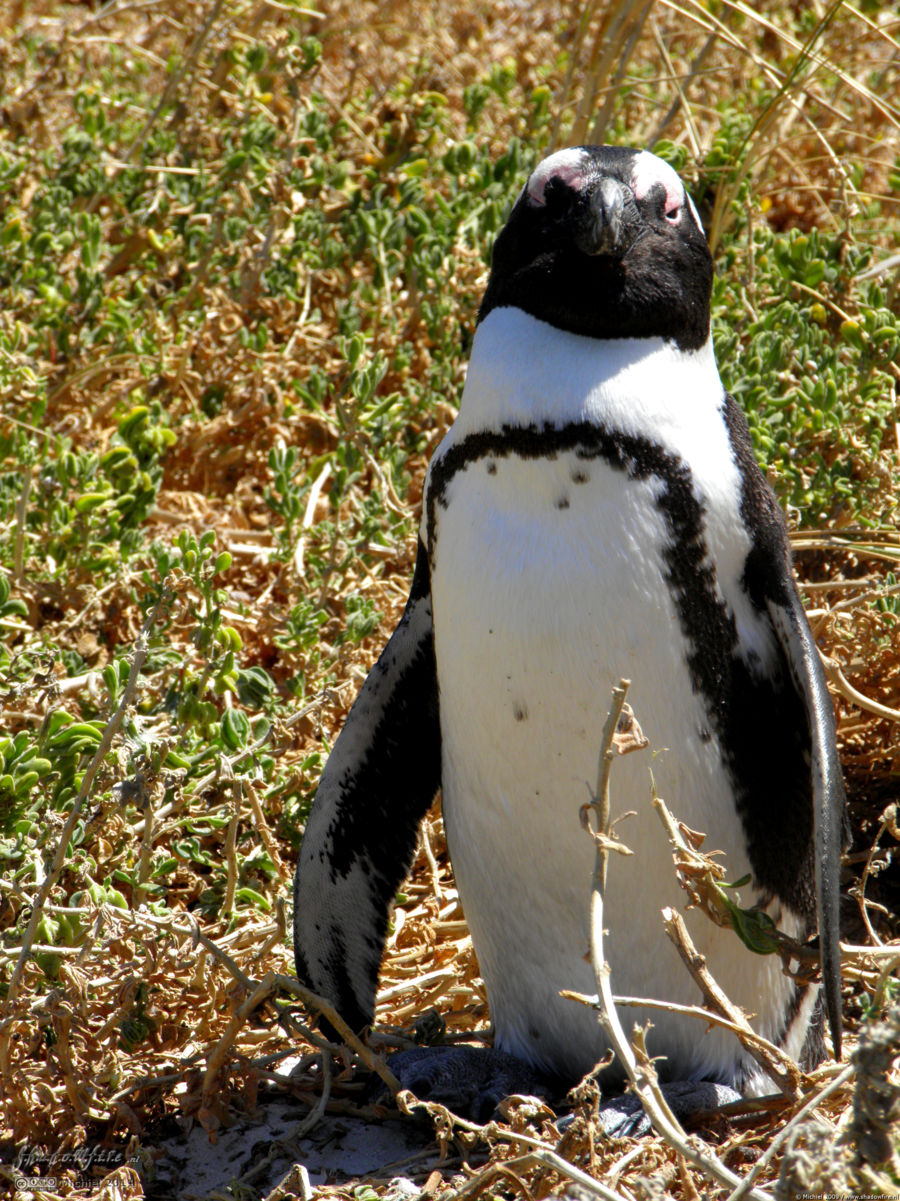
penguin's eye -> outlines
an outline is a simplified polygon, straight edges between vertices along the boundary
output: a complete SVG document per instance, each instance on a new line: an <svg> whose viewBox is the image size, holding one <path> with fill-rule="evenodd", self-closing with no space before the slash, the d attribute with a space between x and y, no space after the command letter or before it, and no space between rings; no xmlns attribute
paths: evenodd
<svg viewBox="0 0 900 1201"><path fill-rule="evenodd" d="M577 193L583 190L590 178L589 165L584 151L579 148L558 151L540 163L530 176L524 190L527 204L533 208L543 208L548 204L549 194L558 190L557 196Z"/></svg>
<svg viewBox="0 0 900 1201"><path fill-rule="evenodd" d="M657 219L664 218L669 225L676 225L681 221L683 209L685 202L685 193L681 187L658 178L649 190L640 194L635 188L635 195L640 199L646 197L649 210Z"/></svg>
<svg viewBox="0 0 900 1201"><path fill-rule="evenodd" d="M557 215L570 207L573 199L573 190L564 179L554 176L549 179L544 190L544 202L547 209L552 215Z"/></svg>

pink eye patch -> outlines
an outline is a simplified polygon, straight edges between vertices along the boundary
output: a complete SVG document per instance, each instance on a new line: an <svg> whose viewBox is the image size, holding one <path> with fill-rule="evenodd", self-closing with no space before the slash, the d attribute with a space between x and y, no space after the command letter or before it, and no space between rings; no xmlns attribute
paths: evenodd
<svg viewBox="0 0 900 1201"><path fill-rule="evenodd" d="M676 221L687 198L685 190L679 177L671 166L651 153L644 150L636 156L632 175L632 188L637 200L643 200L655 186L660 185L665 189L665 215L672 221Z"/></svg>
<svg viewBox="0 0 900 1201"><path fill-rule="evenodd" d="M589 170L585 170L587 156L579 149L574 148L561 150L551 155L538 165L529 179L526 192L528 202L535 206L542 206L546 203L545 196L546 188L551 179L557 178L573 189L580 189L592 178Z"/></svg>

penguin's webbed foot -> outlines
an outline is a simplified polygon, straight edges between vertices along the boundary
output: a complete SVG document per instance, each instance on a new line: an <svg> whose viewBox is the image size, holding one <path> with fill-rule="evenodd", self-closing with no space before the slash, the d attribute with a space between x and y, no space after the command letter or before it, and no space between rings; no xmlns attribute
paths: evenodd
<svg viewBox="0 0 900 1201"><path fill-rule="evenodd" d="M559 1098L565 1091L559 1084L519 1058L491 1048L460 1045L423 1047L395 1053L387 1057L387 1064L403 1086L422 1100L437 1102L461 1117L480 1123L488 1122L502 1099L514 1094L536 1095L545 1099ZM689 1120L741 1099L741 1094L727 1085L706 1081L675 1081L659 1085L671 1110L679 1120ZM599 1128L609 1137L641 1138L652 1130L652 1124L636 1094L626 1093L603 1098L598 1113ZM377 1077L372 1086L373 1099L382 1100L383 1086ZM570 1118L563 1117L557 1124L562 1129Z"/></svg>
<svg viewBox="0 0 900 1201"><path fill-rule="evenodd" d="M721 1106L740 1100L742 1095L726 1085L705 1081L673 1081L659 1086L673 1114L681 1121L714 1111ZM652 1131L652 1125L638 1097L632 1092L602 1100L597 1118L603 1132L610 1137L641 1137Z"/></svg>
<svg viewBox="0 0 900 1201"><path fill-rule="evenodd" d="M387 1057L387 1064L403 1086L424 1101L432 1101L443 1105L459 1116L481 1123L488 1121L499 1103L511 1094L539 1095L546 1098L553 1091L551 1082L527 1063L509 1054L490 1048L460 1045L439 1047L424 1047L398 1052Z"/></svg>

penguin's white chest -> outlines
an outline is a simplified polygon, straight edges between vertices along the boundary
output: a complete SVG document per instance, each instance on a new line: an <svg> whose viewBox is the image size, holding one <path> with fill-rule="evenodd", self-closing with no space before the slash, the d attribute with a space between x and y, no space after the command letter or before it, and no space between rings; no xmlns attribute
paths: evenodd
<svg viewBox="0 0 900 1201"><path fill-rule="evenodd" d="M693 694L686 670L684 643L666 579L665 548L671 542L656 501L661 485L655 478L624 482L622 471L567 451L548 460L526 461L515 457L487 458L473 463L454 477L435 525L438 547L433 566L432 587L441 700L450 720L471 725L470 735L499 752L509 744L517 747L515 755L495 754L496 770L508 772L516 788L525 769L573 786L575 807L587 799L587 787L596 774L596 749L610 687L622 676L632 678L638 690L647 676L669 697L662 710L682 709L703 725L702 707ZM504 805L513 806L515 794L502 796Z"/></svg>
<svg viewBox="0 0 900 1201"><path fill-rule="evenodd" d="M697 1003L695 988L663 933L659 911L667 904L684 909L664 831L651 805L651 768L659 791L679 818L708 835L707 848L725 851L731 881L749 871L744 836L720 748L688 665L690 651L670 581L673 535L659 500L667 484L653 472L638 476L576 445L541 457L507 452L465 459L442 483L431 526L432 598L441 719L444 810L451 856L488 993L500 1047L574 1075L591 1070L606 1048L592 1012L558 996L560 990L595 991L588 955L592 841L580 826L579 811L595 787L600 736L613 687L622 676L632 681L629 699L652 747L614 763L611 795L617 836L635 852L629 859L614 855L609 866L606 917L613 990L620 994ZM733 935L703 921L692 923L696 939L729 996L758 1017L761 1031L777 1036L790 989L774 962L748 953ZM734 1066L735 1052L727 1037L657 1010L650 1052L668 1056L667 1074L679 1078L725 1075ZM705 533L717 539L724 576L716 583L723 596L737 596L743 555L736 490L726 487L721 504L704 495ZM755 631L760 654L766 656L765 632ZM730 523L734 546L724 545Z"/></svg>

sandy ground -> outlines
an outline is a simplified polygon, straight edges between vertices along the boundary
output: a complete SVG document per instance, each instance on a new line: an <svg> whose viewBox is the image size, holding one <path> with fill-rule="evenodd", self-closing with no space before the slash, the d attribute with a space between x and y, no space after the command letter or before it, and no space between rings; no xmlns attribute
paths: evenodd
<svg viewBox="0 0 900 1201"><path fill-rule="evenodd" d="M292 1172L286 1195L302 1195L302 1176L294 1167L301 1164L312 1189L322 1185L391 1180L390 1197L398 1199L417 1195L430 1172L443 1164L431 1128L397 1116L374 1122L352 1116L325 1114L307 1134L299 1134L310 1112L304 1103L287 1099L283 1091L261 1091L255 1114L237 1118L228 1127L219 1130L215 1144L199 1124L184 1132L171 1133L171 1127L157 1145L160 1151L152 1177L145 1174L147 1198L195 1201L241 1181L263 1197ZM291 1070L289 1061L281 1069L286 1074Z"/></svg>

